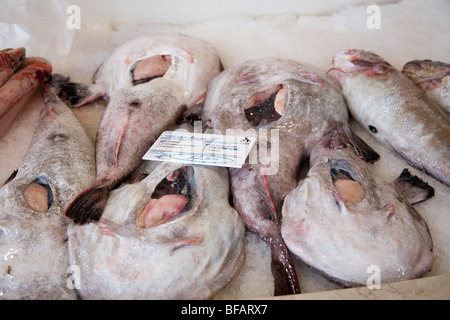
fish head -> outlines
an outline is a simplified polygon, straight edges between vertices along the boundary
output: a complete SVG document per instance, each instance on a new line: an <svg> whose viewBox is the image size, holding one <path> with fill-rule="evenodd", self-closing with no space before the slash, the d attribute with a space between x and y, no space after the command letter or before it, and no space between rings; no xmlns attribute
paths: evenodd
<svg viewBox="0 0 450 320"><path fill-rule="evenodd" d="M20 47L18 48L10 48L4 49L0 51L0 57L2 57L2 61L1 62L5 61L7 65L2 65L2 67L12 68L10 69L14 70L18 69L20 65L21 65L25 58L26 51L24 47ZM7 59L3 60L5 57Z"/></svg>
<svg viewBox="0 0 450 320"><path fill-rule="evenodd" d="M177 96L173 95L176 93L172 89L173 86L161 79L155 79L153 81L139 84L131 87L124 87L112 94L108 103L108 108L120 113L123 112L127 114L138 113L142 110L154 109L162 112L166 112L170 110L169 105L173 104L174 99L176 99L176 104L181 105Z"/></svg>
<svg viewBox="0 0 450 320"><path fill-rule="evenodd" d="M171 128L185 108L174 94L170 87L164 85L156 79L151 82L144 83L131 87L125 87L117 91L111 96L104 114L100 123L97 135L97 179L109 184L114 185L134 170L142 160L143 156L158 137L160 133Z"/></svg>
<svg viewBox="0 0 450 320"><path fill-rule="evenodd" d="M287 245L299 258L334 282L343 286L365 285L368 278L367 267L373 265L379 268L382 282L390 282L419 277L430 270L434 262L431 237L424 221L420 219L410 204L406 202L392 185L381 180L374 174L374 170L349 147L339 138L327 136L315 146L311 156L311 167L306 178L300 181L299 186L287 195L284 202L283 211L282 233Z"/></svg>
<svg viewBox="0 0 450 320"><path fill-rule="evenodd" d="M426 60L414 60L405 64L402 70L403 73L414 82L422 89L426 90L431 88L434 84L438 82L444 78L450 75L450 64L438 61Z"/></svg>
<svg viewBox="0 0 450 320"><path fill-rule="evenodd" d="M208 82L221 72L221 64L218 52L212 45L200 39L183 34L173 33L166 33L149 36L142 36L125 43L114 50L114 51L102 65L95 77L95 82L104 84L109 92L113 92L125 86L130 86L162 79L175 90L180 97L180 102L190 107L194 105L203 98Z"/></svg>
<svg viewBox="0 0 450 320"><path fill-rule="evenodd" d="M24 177L9 181L0 191L0 253L3 257L0 261L0 286L3 299L38 299L42 298L55 299L75 299L77 294L65 286L65 276L67 256L66 235L67 224L54 198L59 196L50 185L55 186L54 182L49 182L45 176L41 176L31 181Z"/></svg>
<svg viewBox="0 0 450 320"><path fill-rule="evenodd" d="M82 281L90 284L80 290L83 297L126 298L153 298L160 299L173 298L198 299L210 297L238 273L243 260L243 238L245 229L241 220L229 203L228 175L225 168L206 168L167 162L163 162L145 177L142 181L122 187L113 191L100 221L80 226L72 224L69 228L69 254L73 262L82 268Z"/></svg>
<svg viewBox="0 0 450 320"><path fill-rule="evenodd" d="M384 74L393 68L391 65L378 55L369 51L353 49L348 49L336 53L333 57L332 61L333 67L327 72L335 71L335 76L340 84L343 86L345 78L361 74L365 76L376 76Z"/></svg>

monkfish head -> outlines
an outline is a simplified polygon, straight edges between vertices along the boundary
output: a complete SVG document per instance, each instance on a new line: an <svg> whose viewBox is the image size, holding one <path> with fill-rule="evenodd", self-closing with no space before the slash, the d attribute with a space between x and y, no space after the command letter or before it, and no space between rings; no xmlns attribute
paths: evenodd
<svg viewBox="0 0 450 320"><path fill-rule="evenodd" d="M414 209L408 199L391 184L383 181L374 174L374 169L364 159L351 141L346 138L347 134L342 128L337 128L318 142L311 153L311 167L306 178L300 182L298 187L286 196L283 208L282 234L290 250L307 264L334 282L343 286L353 286L366 285L369 275L367 267L374 266L379 270L380 282L389 282L420 277L431 269L435 259L432 250L432 240L425 222Z"/></svg>
<svg viewBox="0 0 450 320"><path fill-rule="evenodd" d="M244 260L243 249L243 238L245 229L241 219L229 203L229 190L228 173L225 168L209 168L164 162L159 164L141 181L118 188L113 191L100 221L80 226L72 224L69 228L69 246L70 262L79 266L81 271L81 282L85 284L79 291L82 297L90 298L202 299L211 297L228 282L238 274Z"/></svg>

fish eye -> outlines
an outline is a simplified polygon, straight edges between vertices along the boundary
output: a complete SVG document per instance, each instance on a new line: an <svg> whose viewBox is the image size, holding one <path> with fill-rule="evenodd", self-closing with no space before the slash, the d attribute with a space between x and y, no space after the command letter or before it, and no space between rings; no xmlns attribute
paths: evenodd
<svg viewBox="0 0 450 320"><path fill-rule="evenodd" d="M48 138L50 141L57 142L63 142L69 139L69 136L63 133L53 133L55 134L51 134Z"/></svg>
<svg viewBox="0 0 450 320"><path fill-rule="evenodd" d="M368 127L371 132L374 133L378 133L378 132L377 128L371 125L368 126L370 127Z"/></svg>
<svg viewBox="0 0 450 320"><path fill-rule="evenodd" d="M133 101L129 103L129 106L137 108L141 106L141 102L138 100L133 100Z"/></svg>

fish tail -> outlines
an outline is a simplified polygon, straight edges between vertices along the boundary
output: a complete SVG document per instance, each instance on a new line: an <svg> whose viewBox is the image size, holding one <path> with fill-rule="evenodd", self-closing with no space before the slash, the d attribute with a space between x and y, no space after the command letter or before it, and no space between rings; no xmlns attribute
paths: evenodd
<svg viewBox="0 0 450 320"><path fill-rule="evenodd" d="M278 238L274 238L270 241L272 258L271 268L274 279L274 296L292 294L297 294L301 293L300 287L295 267L289 251L284 241L281 237L276 237Z"/></svg>
<svg viewBox="0 0 450 320"><path fill-rule="evenodd" d="M412 204L415 204L429 199L435 195L435 189L429 185L418 177L410 173L408 169L405 168L400 175L394 182L396 188L407 201Z"/></svg>
<svg viewBox="0 0 450 320"><path fill-rule="evenodd" d="M52 86L57 90L58 94L62 99L66 100L70 107L79 107L86 104L90 103L98 98L106 96L106 90L103 85L95 84L87 84L76 82L70 81L70 78L59 74L53 74L52 77Z"/></svg>
<svg viewBox="0 0 450 320"><path fill-rule="evenodd" d="M95 222L100 220L109 197L110 192L110 188L103 186L94 186L90 188L85 190L78 195L68 206L65 211L64 215L75 223L80 225L91 222Z"/></svg>

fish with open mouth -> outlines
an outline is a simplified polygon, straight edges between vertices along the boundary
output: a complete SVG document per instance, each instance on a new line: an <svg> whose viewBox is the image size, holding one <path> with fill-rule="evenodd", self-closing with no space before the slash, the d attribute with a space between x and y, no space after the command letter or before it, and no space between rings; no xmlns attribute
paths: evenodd
<svg viewBox="0 0 450 320"><path fill-rule="evenodd" d="M180 34L164 34L138 38L119 46L102 65L96 74L96 79L93 85L86 85L60 82L61 91L70 105L79 106L106 94L109 98L106 109L99 125L96 142L97 177L95 184L78 195L66 210L65 215L73 221L81 224L98 220L101 216L111 190L134 170L140 164L145 153L162 132L173 126L186 107L189 109L203 100L208 81L220 72L221 65L217 50L203 40Z"/></svg>
<svg viewBox="0 0 450 320"><path fill-rule="evenodd" d="M4 49L0 51L0 87L8 80L11 75L13 75L15 71L19 68L25 58L26 49L22 47L13 49L13 48Z"/></svg>
<svg viewBox="0 0 450 320"><path fill-rule="evenodd" d="M403 66L402 72L422 89L426 96L440 105L450 113L450 64L438 61L426 60L414 60L407 63Z"/></svg>
<svg viewBox="0 0 450 320"><path fill-rule="evenodd" d="M362 140L355 140L356 136L342 125L338 125L329 134L317 142L311 153L309 170L306 178L300 181L298 186L286 196L283 207L282 234L289 249L306 264L333 282L345 287L366 285L370 274L367 267L372 266L378 268L381 282L385 283L420 277L431 269L435 260L432 239L426 222L412 206L433 196L435 190L405 169L394 183L386 183L376 175L371 164L373 156L366 154L364 150L371 150Z"/></svg>
<svg viewBox="0 0 450 320"><path fill-rule="evenodd" d="M426 97L422 91L408 78L400 71L396 69L378 55L367 51L351 49L336 53L333 58L334 74L341 86L350 112L359 123L378 140L392 148L412 165L445 184L450 186L450 121L450 116L438 105Z"/></svg>
<svg viewBox="0 0 450 320"><path fill-rule="evenodd" d="M94 146L70 108L60 99L47 82L44 86L44 105L40 114L39 123L35 131L29 148L18 170L0 190L0 251L3 258L0 261L0 293L2 299L77 299L76 291L67 287L67 231L68 221L64 216L64 209L77 194L95 181L95 163Z"/></svg>
<svg viewBox="0 0 450 320"><path fill-rule="evenodd" d="M7 79L5 83L0 88L0 137L5 134L8 129L24 106L30 99L33 94L43 83L49 79L52 72L52 66L47 60L37 57L29 57L22 59L22 50L18 49L16 50L20 50L16 53L18 61L23 60L19 69Z"/></svg>
<svg viewBox="0 0 450 320"><path fill-rule="evenodd" d="M81 284L78 291L82 299L210 299L237 275L245 262L244 240L245 228L242 220L229 202L229 176L226 168L189 165L170 162L152 162L152 165L144 170L146 177L134 183L126 184L113 190L100 220L87 224L71 224L68 230L70 264L79 266Z"/></svg>
<svg viewBox="0 0 450 320"><path fill-rule="evenodd" d="M259 152L256 161L250 160L254 156L250 153L249 160L240 169L230 168L232 197L234 205L249 230L271 245L272 254L272 270L275 284L274 295L300 293L300 288L295 269L289 252L281 236L280 228L281 218L281 208L285 195L297 185L297 176L300 163L307 158L310 149L317 140L330 130L332 125L338 121L347 122L348 112L339 88L320 75L322 71L317 68L293 60L272 58L247 61L227 69L210 82L204 104L202 118L206 125L224 134L232 130L257 133L256 147L252 150Z"/></svg>

